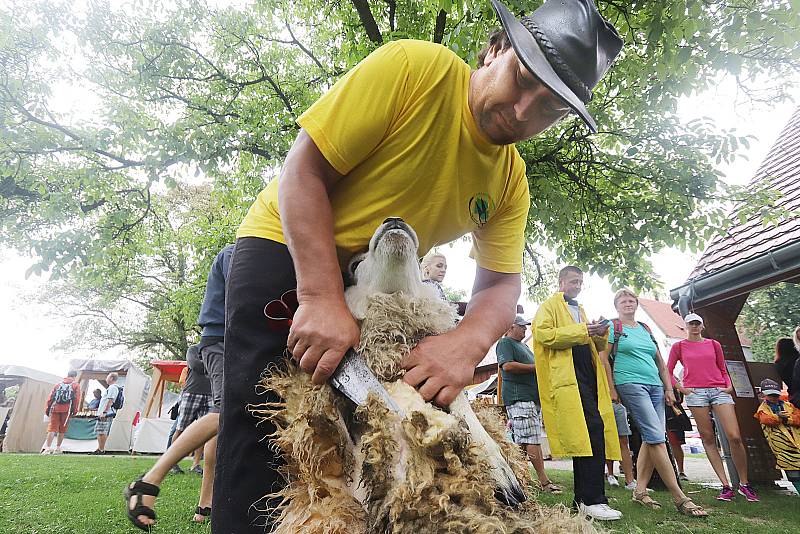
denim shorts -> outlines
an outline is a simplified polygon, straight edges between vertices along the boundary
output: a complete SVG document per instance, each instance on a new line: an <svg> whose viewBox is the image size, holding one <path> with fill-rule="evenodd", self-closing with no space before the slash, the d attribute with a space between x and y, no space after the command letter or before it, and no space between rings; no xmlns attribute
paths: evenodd
<svg viewBox="0 0 800 534"><path fill-rule="evenodd" d="M723 388L715 387L709 388L686 388L692 390L692 393L686 396L685 400L688 407L704 407L728 404L735 404L731 395L722 391Z"/></svg>
<svg viewBox="0 0 800 534"><path fill-rule="evenodd" d="M627 384L617 384L616 389L623 403L628 410L634 423L639 429L642 441L648 444L658 444L666 442L665 429L666 422L663 385L653 385L629 383Z"/></svg>
<svg viewBox="0 0 800 534"><path fill-rule="evenodd" d="M621 437L627 437L631 435L631 430L628 422L627 411L624 405L620 403L612 403L618 434Z"/></svg>

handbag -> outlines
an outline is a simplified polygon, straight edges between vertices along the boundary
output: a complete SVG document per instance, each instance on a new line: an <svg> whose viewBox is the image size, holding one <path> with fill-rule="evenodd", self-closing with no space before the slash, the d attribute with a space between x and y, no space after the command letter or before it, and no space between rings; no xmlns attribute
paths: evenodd
<svg viewBox="0 0 800 534"><path fill-rule="evenodd" d="M693 429L691 421L689 417L686 413L682 405L678 404L674 404L673 406L667 406L666 413L666 426L667 430L676 431L690 431Z"/></svg>

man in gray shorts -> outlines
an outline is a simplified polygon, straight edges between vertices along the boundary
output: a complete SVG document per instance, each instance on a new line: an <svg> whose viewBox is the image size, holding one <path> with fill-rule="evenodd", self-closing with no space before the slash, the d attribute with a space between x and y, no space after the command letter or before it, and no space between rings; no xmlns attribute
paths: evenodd
<svg viewBox="0 0 800 534"><path fill-rule="evenodd" d="M625 477L626 489L633 490L636 486L636 482L633 472L632 457L629 445L629 438L631 431L625 406L619 402L612 402L616 424L618 431L621 453L620 468ZM607 474L607 478L609 485L615 487L620 485L618 480L614 473L614 460L606 460Z"/></svg>
<svg viewBox="0 0 800 534"><path fill-rule="evenodd" d="M205 294L197 323L203 328L199 345L199 355L211 384L212 405L208 413L188 426L156 463L142 478L129 485L128 519L139 528L148 527L155 523L154 505L159 486L172 466L198 447L203 446L204 456L203 477L199 500L193 520L199 523L205 522L211 512L212 493L216 462L216 439L219 429L219 413L222 402L225 313L225 284L234 246L230 244L218 253L210 269ZM141 496L143 506L137 506L136 496Z"/></svg>
<svg viewBox="0 0 800 534"><path fill-rule="evenodd" d="M511 425L513 441L521 447L533 464L543 491L556 494L561 493L561 488L552 482L545 472L541 446L543 435L542 419L533 352L521 341L525 338L526 328L530 323L518 315L504 336L496 344L497 359L502 381L502 397Z"/></svg>

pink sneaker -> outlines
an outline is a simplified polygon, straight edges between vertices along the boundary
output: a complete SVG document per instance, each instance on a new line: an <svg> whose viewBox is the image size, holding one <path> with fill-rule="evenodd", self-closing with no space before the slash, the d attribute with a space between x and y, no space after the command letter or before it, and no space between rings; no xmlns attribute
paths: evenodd
<svg viewBox="0 0 800 534"><path fill-rule="evenodd" d="M731 487L727 486L723 486L722 490L718 496L716 500L729 502L735 497L735 493Z"/></svg>
<svg viewBox="0 0 800 534"><path fill-rule="evenodd" d="M749 484L745 485L744 484L740 484L738 492L746 498L748 502L759 502L758 496L753 488Z"/></svg>

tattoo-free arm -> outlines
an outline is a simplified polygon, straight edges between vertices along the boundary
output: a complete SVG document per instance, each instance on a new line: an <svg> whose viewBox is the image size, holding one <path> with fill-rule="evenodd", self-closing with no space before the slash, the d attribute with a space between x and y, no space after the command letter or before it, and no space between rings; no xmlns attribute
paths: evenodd
<svg viewBox="0 0 800 534"><path fill-rule="evenodd" d="M361 333L345 302L343 284L334 241L333 216L329 196L330 189L342 177L326 159L308 134L302 129L286 158L278 188L278 202L283 232L295 266L299 308L295 314L287 342L287 346L304 371L312 374L314 384L323 384L336 368L346 350L357 345Z"/></svg>

